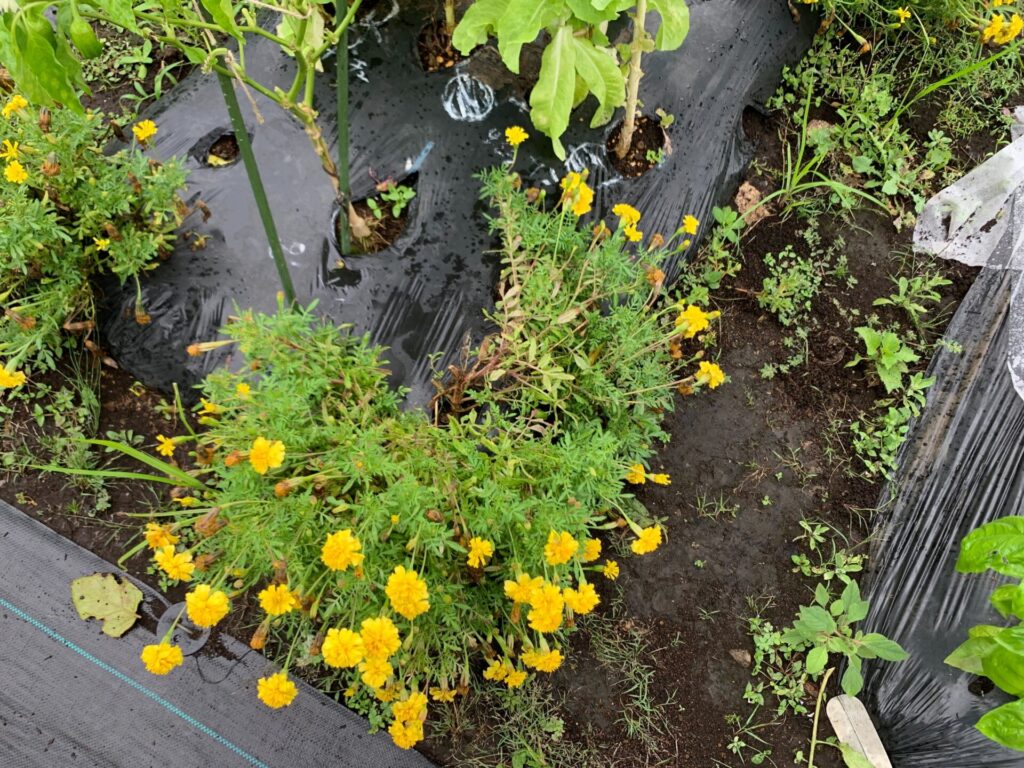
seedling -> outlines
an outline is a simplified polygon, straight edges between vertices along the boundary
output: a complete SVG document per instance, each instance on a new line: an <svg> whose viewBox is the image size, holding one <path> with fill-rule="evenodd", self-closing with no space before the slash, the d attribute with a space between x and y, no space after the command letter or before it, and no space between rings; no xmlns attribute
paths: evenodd
<svg viewBox="0 0 1024 768"><path fill-rule="evenodd" d="M909 364L919 361L919 356L903 342L897 334L891 331L879 331L869 326L862 326L855 329L857 334L862 338L866 351L864 355L858 354L846 367L852 367L863 361L870 361L873 365L874 371L889 394L903 387L903 375L909 373Z"/></svg>

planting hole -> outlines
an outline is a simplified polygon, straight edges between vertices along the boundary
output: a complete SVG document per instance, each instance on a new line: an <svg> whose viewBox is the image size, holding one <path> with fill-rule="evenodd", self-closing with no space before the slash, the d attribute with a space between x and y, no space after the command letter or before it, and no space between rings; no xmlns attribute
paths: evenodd
<svg viewBox="0 0 1024 768"><path fill-rule="evenodd" d="M397 240L405 229L415 199L418 174L414 173L399 182L390 179L380 183L375 194L353 202L355 212L365 225L367 234L360 238L354 225L350 232L350 246L347 255L373 254L385 250ZM340 211L336 211L334 217L334 243L337 250L341 253L340 242Z"/></svg>
<svg viewBox="0 0 1024 768"><path fill-rule="evenodd" d="M622 175L628 177L639 177L662 162L671 152L671 146L666 131L657 119L642 116L637 119L631 145L624 157L619 157L617 147L623 126L622 122L610 133L606 146L610 163Z"/></svg>
<svg viewBox="0 0 1024 768"><path fill-rule="evenodd" d="M976 696L982 697L993 691L995 687L993 682L989 678L982 676L977 676L972 679L968 685L969 692Z"/></svg>
<svg viewBox="0 0 1024 768"><path fill-rule="evenodd" d="M417 39L417 50L421 66L426 72L436 72L449 69L464 58L451 44L451 36L442 18L424 25Z"/></svg>

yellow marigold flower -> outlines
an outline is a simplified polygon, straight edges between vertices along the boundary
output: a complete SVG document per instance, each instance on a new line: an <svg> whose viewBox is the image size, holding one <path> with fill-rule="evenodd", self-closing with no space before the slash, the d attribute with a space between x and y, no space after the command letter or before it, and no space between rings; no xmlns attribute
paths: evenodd
<svg viewBox="0 0 1024 768"><path fill-rule="evenodd" d="M183 507L187 508L196 506L200 503L199 500L191 496L177 497L175 501Z"/></svg>
<svg viewBox="0 0 1024 768"><path fill-rule="evenodd" d="M263 475L270 469L281 467L285 456L285 447L282 441L269 441L260 435L252 444L249 454L249 462L257 473Z"/></svg>
<svg viewBox="0 0 1024 768"><path fill-rule="evenodd" d="M505 678L504 682L505 682L509 689L514 689L520 687L525 681L527 677L527 673L522 670L512 670Z"/></svg>
<svg viewBox="0 0 1024 768"><path fill-rule="evenodd" d="M155 675L165 675L183 663L183 655L179 646L171 644L166 641L162 641L158 644L151 644L144 647L140 655L142 661L148 671Z"/></svg>
<svg viewBox="0 0 1024 768"><path fill-rule="evenodd" d="M147 119L139 122L133 126L132 131L136 139L140 144L144 144L159 131L156 125L152 120Z"/></svg>
<svg viewBox="0 0 1024 768"><path fill-rule="evenodd" d="M157 452L161 455L168 457L173 456L175 449L175 444L174 440L158 433L157 438L158 444Z"/></svg>
<svg viewBox="0 0 1024 768"><path fill-rule="evenodd" d="M638 533L638 538L631 543L631 550L638 555L643 555L654 551L662 544L662 531L660 526L652 526L643 529Z"/></svg>
<svg viewBox="0 0 1024 768"><path fill-rule="evenodd" d="M154 550L173 545L179 541L179 537L171 533L169 526L156 524L151 522L146 524L144 535L146 541L149 548Z"/></svg>
<svg viewBox="0 0 1024 768"><path fill-rule="evenodd" d="M584 549L581 558L584 563L592 562L600 558L602 547L602 542L598 539L587 539L584 544Z"/></svg>
<svg viewBox="0 0 1024 768"><path fill-rule="evenodd" d="M399 691L394 687L387 688L387 686L374 690L374 695L377 700L385 703L389 703L398 697Z"/></svg>
<svg viewBox="0 0 1024 768"><path fill-rule="evenodd" d="M429 599L427 583L414 571L406 569L399 564L389 578L385 591L394 610L411 621L429 609Z"/></svg>
<svg viewBox="0 0 1024 768"><path fill-rule="evenodd" d="M899 7L891 11L897 18L896 26L903 26L904 23L911 18L912 14L906 7Z"/></svg>
<svg viewBox="0 0 1024 768"><path fill-rule="evenodd" d="M482 568L492 556L494 552L494 545L491 541L477 537L472 537L469 543L469 551L467 557L467 563L472 568Z"/></svg>
<svg viewBox="0 0 1024 768"><path fill-rule="evenodd" d="M0 159L15 161L19 159L19 142L13 142L8 139L4 139L2 143L2 149L0 149Z"/></svg>
<svg viewBox="0 0 1024 768"><path fill-rule="evenodd" d="M717 312L705 312L697 305L690 304L678 315L675 321L675 326L682 329L682 334L684 338L692 338L697 334L709 327L710 321L720 314Z"/></svg>
<svg viewBox="0 0 1024 768"><path fill-rule="evenodd" d="M545 559L549 565L559 565L567 562L578 552L579 544L567 531L558 532L551 530L549 534L544 550Z"/></svg>
<svg viewBox="0 0 1024 768"><path fill-rule="evenodd" d="M613 208L613 214L620 218L620 224L627 225L635 225L641 220L641 214L639 210L628 204L624 203L618 203Z"/></svg>
<svg viewBox="0 0 1024 768"><path fill-rule="evenodd" d="M19 94L13 94L2 110L2 114L4 118L9 118L12 113L20 111L30 105L24 97Z"/></svg>
<svg viewBox="0 0 1024 768"><path fill-rule="evenodd" d="M390 522L394 525L399 523L400 519L399 515L393 513L390 517Z"/></svg>
<svg viewBox="0 0 1024 768"><path fill-rule="evenodd" d="M574 215L581 216L590 211L594 196L593 191L586 183L583 176L576 172L570 172L562 179L561 184L563 191L563 200L571 205L571 209Z"/></svg>
<svg viewBox="0 0 1024 768"><path fill-rule="evenodd" d="M555 632L561 624L563 616L564 600L560 589L554 584L546 583L533 593L531 603L531 609L528 614L529 626L537 632Z"/></svg>
<svg viewBox="0 0 1024 768"><path fill-rule="evenodd" d="M530 651L522 655L522 660L524 664L539 671L548 673L556 671L562 664L563 658L560 650L555 650L546 652Z"/></svg>
<svg viewBox="0 0 1024 768"><path fill-rule="evenodd" d="M15 388L24 384L27 378L23 371L9 371L6 367L0 366L0 389L11 388Z"/></svg>
<svg viewBox="0 0 1024 768"><path fill-rule="evenodd" d="M589 613L600 603L600 599L593 585L588 582L581 583L578 590L569 588L563 589L563 596L565 604L576 614L584 615Z"/></svg>
<svg viewBox="0 0 1024 768"><path fill-rule="evenodd" d="M386 658L374 656L368 656L365 661L360 663L359 668L361 675L361 680L368 686L372 688L381 688L393 674L393 668Z"/></svg>
<svg viewBox="0 0 1024 768"><path fill-rule="evenodd" d="M362 621L360 635L363 643L364 651L368 659L373 658L386 659L392 656L400 646L399 631L390 618L384 617L366 619Z"/></svg>
<svg viewBox="0 0 1024 768"><path fill-rule="evenodd" d="M483 676L486 680L495 681L503 681L513 669L512 665L507 661L503 660L493 660L483 672Z"/></svg>
<svg viewBox="0 0 1024 768"><path fill-rule="evenodd" d="M188 616L192 623L199 627L213 627L227 615L230 605L227 594L220 590L213 590L208 584L200 584L192 591L186 594L185 598Z"/></svg>
<svg viewBox="0 0 1024 768"><path fill-rule="evenodd" d="M202 406L201 410L199 411L200 415L217 415L223 410L219 405L208 401L204 398L201 398L200 402Z"/></svg>
<svg viewBox="0 0 1024 768"><path fill-rule="evenodd" d="M110 244L111 240L107 238L93 237L93 244L97 251L108 251Z"/></svg>
<svg viewBox="0 0 1024 768"><path fill-rule="evenodd" d="M725 375L722 369L716 364L705 361L701 361L699 365L696 381L701 384L705 384L711 389L715 389L725 381Z"/></svg>
<svg viewBox="0 0 1024 768"><path fill-rule="evenodd" d="M187 551L176 552L174 545L167 545L155 551L154 559L158 567L171 579L183 581L190 581L195 568L191 553Z"/></svg>
<svg viewBox="0 0 1024 768"><path fill-rule="evenodd" d="M1005 22L1003 15L999 13L994 13L988 24L982 31L982 42L994 41L1002 32Z"/></svg>
<svg viewBox="0 0 1024 768"><path fill-rule="evenodd" d="M424 693L417 691L413 691L408 697L392 704L391 708L394 718L399 721L420 720L426 712L428 703L427 697Z"/></svg>
<svg viewBox="0 0 1024 768"><path fill-rule="evenodd" d="M1014 13L1010 21L1000 33L996 36L995 41L997 44L1004 45L1010 42L1019 35L1024 28L1024 21L1019 14Z"/></svg>
<svg viewBox="0 0 1024 768"><path fill-rule="evenodd" d="M685 233L692 236L697 234L699 226L699 220L695 217L691 215L686 215L683 220L682 228Z"/></svg>
<svg viewBox="0 0 1024 768"><path fill-rule="evenodd" d="M505 130L505 137L508 144L514 148L518 147L529 138L529 134L522 128L518 126L511 126Z"/></svg>
<svg viewBox="0 0 1024 768"><path fill-rule="evenodd" d="M272 709L278 709L289 705L294 699L297 694L297 688L294 682L288 679L286 672L281 671L265 678L260 678L257 682L257 693L259 700Z"/></svg>
<svg viewBox="0 0 1024 768"><path fill-rule="evenodd" d="M630 466L629 471L625 478L626 482L633 484L644 484L646 481L646 474L645 469L642 464L637 463Z"/></svg>
<svg viewBox="0 0 1024 768"><path fill-rule="evenodd" d="M602 569L603 575L610 580L616 580L620 573L620 568L617 562L618 561L610 560L605 563Z"/></svg>
<svg viewBox="0 0 1024 768"><path fill-rule="evenodd" d="M325 662L328 666L336 668L353 668L363 660L365 654L362 637L357 633L347 628L338 629L333 628L328 630L326 637L322 645L321 650Z"/></svg>
<svg viewBox="0 0 1024 768"><path fill-rule="evenodd" d="M273 584L266 587L258 593L258 599L263 610L270 616L277 616L285 614L299 607L299 603L292 591L285 584Z"/></svg>
<svg viewBox="0 0 1024 768"><path fill-rule="evenodd" d="M637 242L641 241L643 237L643 233L637 229L634 225L627 225L623 231L627 240L631 242Z"/></svg>
<svg viewBox="0 0 1024 768"><path fill-rule="evenodd" d="M251 392L251 386L247 383L243 382L236 385L236 394L240 397L245 398L249 396Z"/></svg>
<svg viewBox="0 0 1024 768"><path fill-rule="evenodd" d="M456 689L452 689L439 687L432 687L429 692L432 699L441 702L450 702L454 700L458 692Z"/></svg>
<svg viewBox="0 0 1024 768"><path fill-rule="evenodd" d="M345 571L351 566L358 566L363 562L364 556L361 552L361 543L349 528L333 533L328 536L321 550L321 559L330 569L338 571Z"/></svg>
<svg viewBox="0 0 1024 768"><path fill-rule="evenodd" d="M407 721L403 722L396 720L389 726L388 731L397 747L404 749L410 749L423 738L424 734L423 725L422 721L418 720Z"/></svg>
<svg viewBox="0 0 1024 768"><path fill-rule="evenodd" d="M17 184L23 184L28 178L28 173L19 161L14 160L8 163L5 167L4 174L7 181Z"/></svg>
<svg viewBox="0 0 1024 768"><path fill-rule="evenodd" d="M534 591L540 588L544 583L543 577L531 577L526 574L520 574L515 581L506 580L504 583L504 594L516 603L527 603L531 602Z"/></svg>
<svg viewBox="0 0 1024 768"><path fill-rule="evenodd" d="M651 474L650 479L656 484L666 486L671 484L671 480L669 475L664 473Z"/></svg>

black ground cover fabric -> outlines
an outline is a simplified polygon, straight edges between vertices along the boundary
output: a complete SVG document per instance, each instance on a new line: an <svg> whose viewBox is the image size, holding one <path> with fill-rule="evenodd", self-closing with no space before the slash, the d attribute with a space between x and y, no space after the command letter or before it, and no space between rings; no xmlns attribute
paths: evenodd
<svg viewBox="0 0 1024 768"><path fill-rule="evenodd" d="M257 123L245 93L239 93L300 302L319 301L318 311L340 323L350 323L392 349L387 355L395 382L412 388L410 404L423 403L433 394L430 353L443 353L434 365L443 369L469 341L478 341L485 327L482 310L491 306L498 265L473 173L509 158L503 129L517 123L534 135L520 149L517 167L529 183L553 190L567 170L589 169L596 194L595 212L605 216L615 202L628 201L644 212L643 231L671 235L686 213L697 215L707 227L711 206L732 193L750 153L740 125L744 109L767 98L777 85L782 65L796 61L809 45L815 22L809 18L799 27L780 0L691 0L692 30L681 50L647 56L641 96L648 113L660 107L677 118L668 131L673 152L660 167L639 179L622 179L609 167L604 143L613 126L591 131L587 104L576 113L566 137L567 163L556 161L547 139L531 128L525 105L509 85L493 88L469 74L487 72L486 51L446 72L425 73L419 65L415 42L423 21L422 11L379 4L372 17L351 32L351 142L353 193L356 198L371 194L376 180L390 178L415 184L417 192L406 230L390 248L375 255L344 258L344 269L332 240L333 192L299 125L266 100L254 94L263 123ZM186 228L208 238L204 249L193 252L183 240L168 263L143 280L142 293L152 323L142 326L134 321L135 285L112 291L104 324L107 346L117 360L143 383L166 390L176 381L188 389L224 358L215 354L190 359L184 350L190 342L212 339L234 307L273 311L279 284L241 163L215 169L202 164L212 142L230 128L216 80L197 71L169 94L152 115L160 127L154 154L186 156L192 173L187 196L205 199L213 215L206 224L193 220ZM247 60L261 81L290 82L291 63L266 39L248 49ZM328 142L336 141L331 60L318 82L317 103Z"/></svg>
<svg viewBox="0 0 1024 768"><path fill-rule="evenodd" d="M99 621L81 621L71 604L70 581L95 572L117 572L115 568L0 500L0 766L7 768L226 768L249 766L272 768L429 768L432 764L416 752L399 750L385 732L369 735L367 721L301 682L294 703L282 710L270 711L256 698L256 680L277 670L266 658L224 635L210 641L165 678L148 674L138 657L143 647L156 641L154 631L167 603L157 592L135 581L145 595L139 623L118 640L101 634Z"/></svg>

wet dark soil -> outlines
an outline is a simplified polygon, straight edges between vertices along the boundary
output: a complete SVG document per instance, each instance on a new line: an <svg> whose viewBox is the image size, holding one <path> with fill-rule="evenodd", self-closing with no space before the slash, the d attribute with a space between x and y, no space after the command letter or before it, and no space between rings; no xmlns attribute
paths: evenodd
<svg viewBox="0 0 1024 768"><path fill-rule="evenodd" d="M436 72L449 69L464 58L461 53L452 46L451 37L442 18L425 26L417 39L417 50L422 68L428 72Z"/></svg>
<svg viewBox="0 0 1024 768"><path fill-rule="evenodd" d="M609 160L619 173L627 177L639 177L659 164L663 156L671 152L667 134L658 120L642 115L635 121L635 130L630 147L622 158L618 155L617 149L624 123L619 124L608 137L607 146Z"/></svg>

